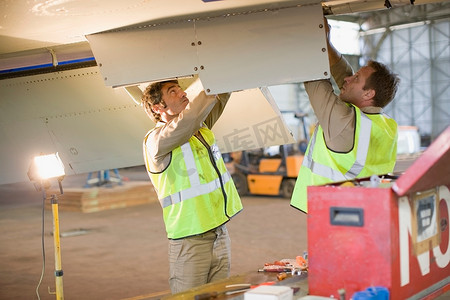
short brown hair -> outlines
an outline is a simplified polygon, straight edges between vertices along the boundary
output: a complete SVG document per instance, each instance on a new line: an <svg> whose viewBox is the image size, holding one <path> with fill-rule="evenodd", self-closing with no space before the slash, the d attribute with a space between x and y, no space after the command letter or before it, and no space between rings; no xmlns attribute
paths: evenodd
<svg viewBox="0 0 450 300"><path fill-rule="evenodd" d="M148 85L143 94L141 101L144 108L147 114L152 120L157 122L161 120L160 114L153 111L152 108L153 105L162 104L165 108L166 106L165 102L162 99L162 87L167 83L174 83L178 84L178 80L169 80L163 81L153 83Z"/></svg>
<svg viewBox="0 0 450 300"><path fill-rule="evenodd" d="M400 80L398 76L390 71L384 64L371 60L370 60L367 65L375 70L368 78L365 83L364 90L371 89L375 90L374 102L374 106L381 107L383 108L393 100L397 91Z"/></svg>

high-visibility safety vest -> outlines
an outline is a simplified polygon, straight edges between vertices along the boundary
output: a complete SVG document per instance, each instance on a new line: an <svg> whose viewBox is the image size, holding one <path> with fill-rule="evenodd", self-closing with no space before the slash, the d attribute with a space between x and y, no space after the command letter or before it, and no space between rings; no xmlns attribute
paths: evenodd
<svg viewBox="0 0 450 300"><path fill-rule="evenodd" d="M144 156L149 176L156 190L163 212L163 217L167 233L169 239L177 239L204 233L225 223L242 209L242 204L237 190L225 165L221 154L215 142L215 138L211 130L203 126L199 131L207 144L203 143L198 137L192 136L188 142L174 149L171 153L171 160L169 166L163 171L159 173L151 171L148 163L149 159L146 145L149 132L144 140Z"/></svg>
<svg viewBox="0 0 450 300"><path fill-rule="evenodd" d="M383 113L371 114L363 113L358 107L352 106L355 110L356 122L353 148L349 152L343 153L334 152L327 148L321 126L317 126L314 134L308 146L297 180L291 199L291 205L307 213L307 186L324 184L371 176L385 174L392 172L395 166L397 150L397 123L391 118Z"/></svg>

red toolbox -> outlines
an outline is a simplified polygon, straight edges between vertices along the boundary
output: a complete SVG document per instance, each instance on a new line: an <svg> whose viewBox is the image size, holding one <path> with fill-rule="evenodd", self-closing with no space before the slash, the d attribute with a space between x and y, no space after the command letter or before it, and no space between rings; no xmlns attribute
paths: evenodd
<svg viewBox="0 0 450 300"><path fill-rule="evenodd" d="M359 179L350 182L308 187L308 245L309 265L308 282L310 295L325 296L339 298L339 291L345 290L346 299L350 299L355 292L378 286L389 288L390 299L431 299L450 290L450 247L449 242L450 178L450 128L449 126L401 176L388 175Z"/></svg>

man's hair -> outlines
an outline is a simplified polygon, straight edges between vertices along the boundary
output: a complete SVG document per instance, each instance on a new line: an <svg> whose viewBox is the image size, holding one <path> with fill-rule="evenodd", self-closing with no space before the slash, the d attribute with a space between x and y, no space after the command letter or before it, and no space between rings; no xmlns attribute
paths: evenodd
<svg viewBox="0 0 450 300"><path fill-rule="evenodd" d="M148 85L143 94L141 101L144 108L147 114L152 120L157 122L161 120L160 114L153 111L152 106L159 104L166 106L165 102L162 99L162 87L167 83L174 83L178 84L178 80L169 80L165 81L157 82Z"/></svg>
<svg viewBox="0 0 450 300"><path fill-rule="evenodd" d="M398 76L390 71L384 64L371 60L370 60L367 65L375 70L367 79L364 87L365 90L370 89L375 90L374 102L374 106L381 107L383 108L393 100L397 91L400 80Z"/></svg>

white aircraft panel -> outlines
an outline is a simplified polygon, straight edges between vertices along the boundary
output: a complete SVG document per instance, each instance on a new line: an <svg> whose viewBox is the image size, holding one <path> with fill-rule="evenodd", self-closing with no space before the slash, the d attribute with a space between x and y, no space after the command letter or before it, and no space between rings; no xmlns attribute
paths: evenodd
<svg viewBox="0 0 450 300"><path fill-rule="evenodd" d="M285 8L281 9L222 16L169 23L143 25L94 34L87 36L94 54L107 85L112 86L130 85L164 79L198 74L209 94L232 91L324 78L330 78L321 4L310 6Z"/></svg>
<svg viewBox="0 0 450 300"><path fill-rule="evenodd" d="M231 97L221 117L214 125L212 129L215 134L218 145L222 153L262 148L278 145L295 143L295 141L271 95L267 88L260 89L256 88L232 93Z"/></svg>
<svg viewBox="0 0 450 300"><path fill-rule="evenodd" d="M118 86L127 85L150 81L191 75L196 73L195 68L198 64L195 44L194 27L193 22L181 22L179 23L151 26L153 25L135 27L121 30L101 33L87 36L106 85L111 86Z"/></svg>
<svg viewBox="0 0 450 300"><path fill-rule="evenodd" d="M87 68L4 80L0 81L0 157L1 161L0 184L24 181L28 181L27 172L33 157L42 153L58 152L65 166L66 174L76 174L143 164L142 141L147 131L154 126L141 107L135 104L124 89L114 89L105 86L97 67Z"/></svg>
<svg viewBox="0 0 450 300"><path fill-rule="evenodd" d="M323 15L321 5L314 5L271 11L264 11L252 14L221 17L208 20L201 20L196 23L196 33L199 39L198 52L200 64L199 76L208 92L215 93L297 82L301 82L314 79L329 78L329 69L327 52L323 51L327 47L323 25Z"/></svg>
<svg viewBox="0 0 450 300"><path fill-rule="evenodd" d="M257 88L232 93L230 98L220 118L214 125L212 129L215 135L217 144L220 149L221 153L226 153L267 147L278 145L294 143L295 139L286 124L268 88ZM200 80L195 80L186 90L188 99L193 99L204 88Z"/></svg>

